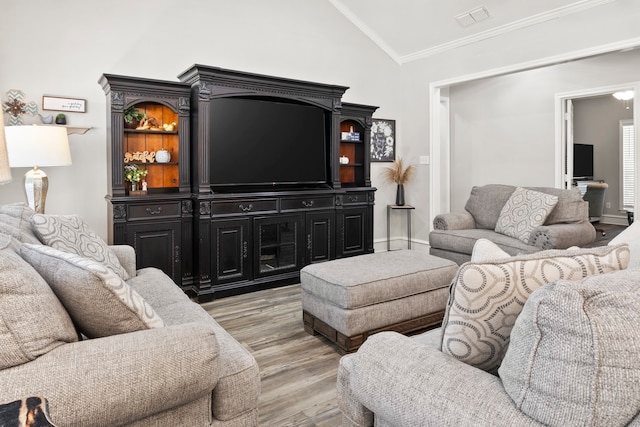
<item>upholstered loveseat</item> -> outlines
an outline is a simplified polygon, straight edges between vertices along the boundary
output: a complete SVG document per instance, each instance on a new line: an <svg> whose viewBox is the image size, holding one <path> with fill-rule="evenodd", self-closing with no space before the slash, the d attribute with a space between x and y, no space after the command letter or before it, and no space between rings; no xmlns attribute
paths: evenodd
<svg viewBox="0 0 640 427"><path fill-rule="evenodd" d="M640 335L636 324L640 321L640 269L626 269L629 262L629 246L624 244L589 249L552 250L514 257L473 261L463 264L454 278L442 328L411 337L387 331L369 337L357 352L341 358L338 374L338 402L343 415L342 426L435 426L439 427L526 426L607 426L640 425Z"/></svg>
<svg viewBox="0 0 640 427"><path fill-rule="evenodd" d="M257 404L260 391L259 371L255 359L197 304L193 302L160 270L153 268L136 269L134 248L126 246L107 246L77 217L39 215L20 204L0 206L0 404L31 396L41 396L47 399L52 421L58 426L257 426Z"/></svg>
<svg viewBox="0 0 640 427"><path fill-rule="evenodd" d="M459 264L469 261L475 242L481 238L491 240L510 255L535 252L545 249L563 249L575 246L581 247L595 240L596 233L589 221L588 204L582 199L580 191L576 188L571 190L545 187L533 187L523 189L551 196L547 198L557 200L546 206L544 201L523 197L520 201L529 202L528 206L518 205L518 199L511 205L507 204L514 201L516 190L523 190L518 187L499 184L490 184L482 186L474 186L462 212L453 212L437 215L433 222L433 230L429 236L430 253L439 257L449 259ZM509 220L522 214L521 220L531 220L528 229L519 230L520 224L510 225L500 220Z"/></svg>

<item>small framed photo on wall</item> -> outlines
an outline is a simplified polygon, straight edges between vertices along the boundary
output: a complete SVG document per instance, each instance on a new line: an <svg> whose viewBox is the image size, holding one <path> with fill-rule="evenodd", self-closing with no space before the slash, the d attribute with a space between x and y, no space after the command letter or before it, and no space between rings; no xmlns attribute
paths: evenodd
<svg viewBox="0 0 640 427"><path fill-rule="evenodd" d="M370 158L372 162L391 162L395 160L395 151L396 129L395 120L373 118L371 130L370 151Z"/></svg>

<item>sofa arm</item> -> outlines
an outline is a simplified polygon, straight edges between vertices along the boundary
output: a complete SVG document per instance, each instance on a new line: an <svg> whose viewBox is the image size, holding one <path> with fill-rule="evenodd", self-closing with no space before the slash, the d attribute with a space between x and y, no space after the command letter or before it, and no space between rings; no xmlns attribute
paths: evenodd
<svg viewBox="0 0 640 427"><path fill-rule="evenodd" d="M476 229L475 221L472 215L468 211L462 212L454 212L437 215L434 219L433 222L434 229L441 230Z"/></svg>
<svg viewBox="0 0 640 427"><path fill-rule="evenodd" d="M543 249L565 249L574 246L582 247L594 241L596 237L596 233L595 229L591 223L585 221L576 223L562 224L545 225L535 228L532 232L528 244Z"/></svg>
<svg viewBox="0 0 640 427"><path fill-rule="evenodd" d="M122 425L187 403L211 393L218 380L218 345L215 335L210 326L198 323L191 323L65 344L30 362L0 371L0 401L11 401L28 395L41 395L49 401L51 417L55 424L67 426L109 426Z"/></svg>
<svg viewBox="0 0 640 427"><path fill-rule="evenodd" d="M452 358L435 349L421 345L412 339L393 332L382 332L369 337L355 355L350 379L353 396L374 413L376 418L380 418L390 425L416 426L420 425L483 426L537 426L541 425L518 410L504 389L499 378Z"/></svg>
<svg viewBox="0 0 640 427"><path fill-rule="evenodd" d="M111 245L110 248L115 254L121 264L127 273L131 277L135 277L137 268L136 263L136 257L135 250L132 246L126 245Z"/></svg>

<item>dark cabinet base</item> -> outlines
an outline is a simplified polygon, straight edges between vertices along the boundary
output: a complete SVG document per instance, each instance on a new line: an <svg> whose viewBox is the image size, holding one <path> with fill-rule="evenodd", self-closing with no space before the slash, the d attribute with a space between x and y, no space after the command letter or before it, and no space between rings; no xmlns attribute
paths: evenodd
<svg viewBox="0 0 640 427"><path fill-rule="evenodd" d="M197 209L194 220L198 237L196 250L198 254L195 279L195 288L200 299L205 300L244 293L298 282L300 269L310 263L373 252L373 208L375 188L339 190L334 189L222 194L199 196L196 201Z"/></svg>

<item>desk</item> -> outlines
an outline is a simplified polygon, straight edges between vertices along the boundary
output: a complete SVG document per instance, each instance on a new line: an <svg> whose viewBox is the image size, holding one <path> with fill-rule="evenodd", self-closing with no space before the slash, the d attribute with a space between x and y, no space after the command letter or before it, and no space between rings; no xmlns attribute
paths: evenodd
<svg viewBox="0 0 640 427"><path fill-rule="evenodd" d="M399 205L387 205L387 250L390 251L390 219L391 211L396 210L405 210L407 215L407 227L408 245L408 249L411 249L411 217L412 211L416 208L409 205L397 206Z"/></svg>

